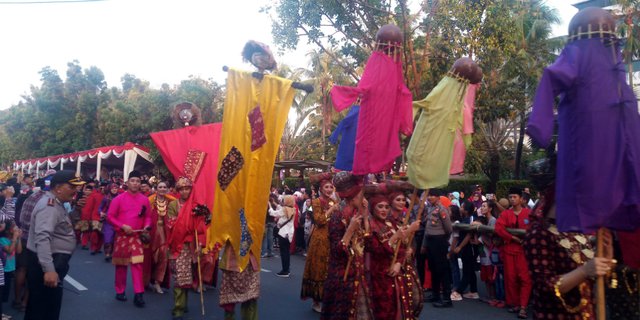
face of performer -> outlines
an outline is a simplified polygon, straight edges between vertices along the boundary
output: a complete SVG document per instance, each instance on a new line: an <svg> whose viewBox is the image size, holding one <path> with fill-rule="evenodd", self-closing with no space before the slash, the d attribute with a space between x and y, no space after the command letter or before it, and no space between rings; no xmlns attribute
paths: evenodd
<svg viewBox="0 0 640 320"><path fill-rule="evenodd" d="M159 182L156 188L157 194L161 196L165 196L168 193L169 189L166 183L164 182Z"/></svg>
<svg viewBox="0 0 640 320"><path fill-rule="evenodd" d="M405 209L406 203L406 197L403 195L399 195L393 199L392 206L394 211L398 211L399 212Z"/></svg>
<svg viewBox="0 0 640 320"><path fill-rule="evenodd" d="M322 186L321 191L323 196L327 198L331 197L332 196L334 192L334 188L333 184L329 183L326 183Z"/></svg>
<svg viewBox="0 0 640 320"><path fill-rule="evenodd" d="M384 201L377 203L375 207L374 208L374 215L377 219L385 221L390 211L390 206L388 202Z"/></svg>
<svg viewBox="0 0 640 320"><path fill-rule="evenodd" d="M110 189L110 193L113 195L117 195L118 193L119 188L115 185Z"/></svg>
<svg viewBox="0 0 640 320"><path fill-rule="evenodd" d="M128 189L127 190L132 193L136 193L140 191L140 189L141 179L137 177L132 177L127 180L127 185Z"/></svg>
<svg viewBox="0 0 640 320"><path fill-rule="evenodd" d="M149 184L147 183L141 183L140 186L140 191L144 193L145 193L149 192L150 188Z"/></svg>
<svg viewBox="0 0 640 320"><path fill-rule="evenodd" d="M181 200L186 201L189 197L192 190L192 187L190 186L184 186L180 188L179 187L178 191L180 195L181 199Z"/></svg>

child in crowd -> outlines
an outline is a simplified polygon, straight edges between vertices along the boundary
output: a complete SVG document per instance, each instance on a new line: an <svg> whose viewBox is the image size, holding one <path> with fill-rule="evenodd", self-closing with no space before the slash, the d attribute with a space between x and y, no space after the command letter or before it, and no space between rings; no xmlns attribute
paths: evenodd
<svg viewBox="0 0 640 320"><path fill-rule="evenodd" d="M453 248L457 247L459 240L459 234L458 230L454 228L450 239L449 260L452 272L452 292L450 297L452 301L461 301L462 297L458 291L457 291L460 284L461 277L460 270L460 266L458 260L458 255L453 252ZM449 207L451 214L451 218L452 224L460 223L461 217L459 206L453 205Z"/></svg>
<svg viewBox="0 0 640 320"><path fill-rule="evenodd" d="M6 223L6 228L0 232L0 244L3 248L6 256L4 267L4 274L5 284L2 291L2 303L8 302L10 294L11 283L14 276L14 272L16 267L16 263L15 259L16 255L22 252L21 236L22 232L16 225L14 221L10 221Z"/></svg>

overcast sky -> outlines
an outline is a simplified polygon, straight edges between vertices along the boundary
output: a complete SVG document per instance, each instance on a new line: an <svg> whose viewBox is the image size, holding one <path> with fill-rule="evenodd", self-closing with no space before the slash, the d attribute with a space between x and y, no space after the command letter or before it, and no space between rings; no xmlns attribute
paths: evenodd
<svg viewBox="0 0 640 320"><path fill-rule="evenodd" d="M36 1L45 2L54 0L0 0L0 98L0 109L7 108L21 100L21 96L29 94L30 86L40 84L38 71L48 65L58 71L62 79L66 78L66 64L76 59L84 69L95 65L104 72L108 86L119 86L121 77L127 72L151 83L152 87L158 88L162 83L176 84L192 75L224 82L223 65L250 68L241 61L240 53L245 42L252 39L272 44L270 17L258 11L271 1L265 0L110 0L68 3L47 3L25 4ZM556 27L556 35L566 34L566 25L576 11L570 4L579 1L569 0L548 0L548 4L559 9L564 24ZM296 67L305 67L308 48L286 53L277 60Z"/></svg>

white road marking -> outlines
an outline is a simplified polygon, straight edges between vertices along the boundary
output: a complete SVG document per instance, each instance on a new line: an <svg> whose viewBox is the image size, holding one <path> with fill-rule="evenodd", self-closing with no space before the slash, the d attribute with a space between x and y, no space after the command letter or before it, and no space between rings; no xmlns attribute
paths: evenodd
<svg viewBox="0 0 640 320"><path fill-rule="evenodd" d="M272 271L265 269L261 268L261 271L264 272L268 273L272 272Z"/></svg>
<svg viewBox="0 0 640 320"><path fill-rule="evenodd" d="M81 284L70 276L68 275L63 279L66 281L74 287L79 291L84 291L89 290Z"/></svg>

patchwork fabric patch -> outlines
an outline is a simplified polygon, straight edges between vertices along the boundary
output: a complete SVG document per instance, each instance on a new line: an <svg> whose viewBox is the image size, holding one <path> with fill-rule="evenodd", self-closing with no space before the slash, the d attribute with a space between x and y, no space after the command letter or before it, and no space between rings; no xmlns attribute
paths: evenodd
<svg viewBox="0 0 640 320"><path fill-rule="evenodd" d="M242 168L244 164L244 160L242 155L236 147L232 147L232 148L223 160L218 174L218 181L223 192Z"/></svg>
<svg viewBox="0 0 640 320"><path fill-rule="evenodd" d="M244 208L239 210L240 220L241 235L240 248L240 256L245 256L249 253L251 246L253 242L251 235L249 231L247 222L245 214Z"/></svg>
<svg viewBox="0 0 640 320"><path fill-rule="evenodd" d="M264 122L262 114L260 110L260 106L259 105L249 112L248 117L251 128L252 140L251 147L251 151L254 151L258 149L266 143L266 138L264 132Z"/></svg>

